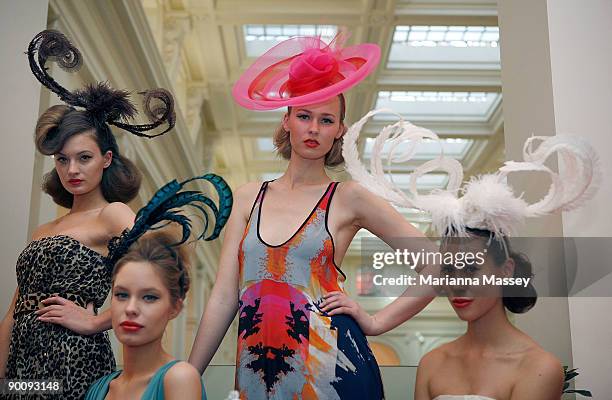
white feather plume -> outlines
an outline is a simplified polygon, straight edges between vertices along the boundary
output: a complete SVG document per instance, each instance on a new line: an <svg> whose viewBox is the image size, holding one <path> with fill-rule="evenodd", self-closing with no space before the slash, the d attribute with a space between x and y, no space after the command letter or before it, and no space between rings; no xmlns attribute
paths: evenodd
<svg viewBox="0 0 612 400"><path fill-rule="evenodd" d="M413 125L391 110L381 109L371 111L349 128L344 140L343 153L347 170L355 180L371 191L398 206L419 209L430 213L433 227L440 235L465 236L467 227L487 230L496 235L514 235L527 218L580 207L597 192L601 176L597 154L591 146L581 138L564 136L541 137L536 135L526 141L523 151L524 162L507 161L497 173L474 177L461 189L461 198L458 193L463 179L463 170L459 161L445 156L441 145L439 156L420 165L411 173L409 193L402 191L387 175L382 159L386 160L386 169L390 170L393 164L406 162L414 157L419 143L424 139L440 140L433 131ZM540 200L531 205L515 194L507 182L507 174L521 171L538 171L547 173L551 179L551 185L547 194ZM367 120L378 113L389 113L398 117L398 122L384 127L374 141L369 171L360 160L357 148L357 140ZM444 171L450 175L446 191L437 189L425 194L417 192L417 178L434 171ZM561 173L554 172L544 164L555 152L560 157Z"/></svg>

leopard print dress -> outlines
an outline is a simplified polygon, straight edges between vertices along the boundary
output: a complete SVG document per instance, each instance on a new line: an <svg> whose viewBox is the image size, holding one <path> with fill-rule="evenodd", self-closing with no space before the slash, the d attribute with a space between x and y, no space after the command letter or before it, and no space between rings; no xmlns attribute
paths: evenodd
<svg viewBox="0 0 612 400"><path fill-rule="evenodd" d="M103 305L111 286L111 270L104 257L75 239L63 234L32 241L19 256L16 268L19 291L14 314L14 323L10 344L7 372L7 379L46 379L61 380L63 392L59 395L21 395L21 398L64 399L82 399L92 383L115 370L115 362L107 332L84 336L56 324L38 321L35 312L40 301L56 293L84 307L92 301L96 310Z"/></svg>

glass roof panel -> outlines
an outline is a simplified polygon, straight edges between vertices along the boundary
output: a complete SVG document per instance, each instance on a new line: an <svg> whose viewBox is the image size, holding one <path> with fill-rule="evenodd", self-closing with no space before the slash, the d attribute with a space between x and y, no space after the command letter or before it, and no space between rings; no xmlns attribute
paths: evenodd
<svg viewBox="0 0 612 400"><path fill-rule="evenodd" d="M459 118L463 120L470 120L479 121L488 119L500 100L501 93L491 92L448 92L426 91L379 91L375 108L390 108L401 114L409 120L451 118ZM377 114L374 119L384 120L389 117L383 114Z"/></svg>
<svg viewBox="0 0 612 400"><path fill-rule="evenodd" d="M499 27L471 26L396 26L386 68L395 69L463 69L467 68L494 69L500 69L499 40Z"/></svg>

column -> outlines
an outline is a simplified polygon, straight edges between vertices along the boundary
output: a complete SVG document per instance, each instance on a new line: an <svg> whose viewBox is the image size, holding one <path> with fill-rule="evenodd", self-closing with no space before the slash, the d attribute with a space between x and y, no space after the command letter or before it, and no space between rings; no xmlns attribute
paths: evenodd
<svg viewBox="0 0 612 400"><path fill-rule="evenodd" d="M0 86L4 105L0 109L0 119L2 123L2 144L0 148L0 183L2 202L0 233L0 312L2 317L7 310L16 287L15 264L19 253L30 239L28 230L32 189L34 179L33 175L35 152L33 139L34 129L39 112L41 86L31 73L25 53L28 44L35 34L46 28L48 0L36 1L0 1L0 36L4 38L0 45Z"/></svg>
<svg viewBox="0 0 612 400"><path fill-rule="evenodd" d="M506 158L520 160L522 142L531 135L571 134L584 137L598 150L605 178L597 195L584 208L530 223L526 234L548 236L563 235L567 237L612 237L609 205L612 201L612 158L608 150L612 141L612 114L609 109L612 102L612 47L608 39L612 36L612 3L607 0L503 0L498 3L501 37L502 75L504 106ZM576 380L576 388L592 390L594 398L612 398L612 385L609 379L609 372L612 368L612 349L610 342L612 335L612 297L599 298L589 297L583 291L582 296L565 299L540 299L534 309L517 320L518 326L559 357L564 364L579 368L580 375ZM534 193L535 185L543 185L543 179L525 179L515 178L512 183L519 190ZM612 276L608 276L593 285L612 291Z"/></svg>

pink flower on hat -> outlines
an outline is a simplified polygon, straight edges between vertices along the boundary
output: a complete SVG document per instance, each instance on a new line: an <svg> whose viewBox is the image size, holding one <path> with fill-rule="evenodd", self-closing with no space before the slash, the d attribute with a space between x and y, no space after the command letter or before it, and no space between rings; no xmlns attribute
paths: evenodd
<svg viewBox="0 0 612 400"><path fill-rule="evenodd" d="M308 49L292 61L289 70L289 78L287 84L287 90L294 96L323 88L341 79L341 77L337 77L339 69L339 65L337 60L329 50L313 49Z"/></svg>

